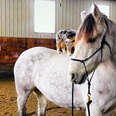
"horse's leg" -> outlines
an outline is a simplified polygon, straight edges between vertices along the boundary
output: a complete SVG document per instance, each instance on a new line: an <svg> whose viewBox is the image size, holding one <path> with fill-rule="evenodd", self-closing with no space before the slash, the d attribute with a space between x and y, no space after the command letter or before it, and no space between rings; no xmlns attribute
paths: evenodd
<svg viewBox="0 0 116 116"><path fill-rule="evenodd" d="M26 116L26 103L30 93L31 93L31 90L25 90L21 88L22 89L18 89L17 91L18 95L17 99L18 109L18 116Z"/></svg>
<svg viewBox="0 0 116 116"><path fill-rule="evenodd" d="M37 115L40 116L46 116L46 112L47 104L47 100L43 94L42 96L42 93L37 89L34 90L34 91L36 94L38 101L38 110Z"/></svg>
<svg viewBox="0 0 116 116"><path fill-rule="evenodd" d="M101 110L99 109L98 105L96 105L92 103L90 105L90 116L103 116ZM88 112L88 108L86 106L86 116L89 116Z"/></svg>

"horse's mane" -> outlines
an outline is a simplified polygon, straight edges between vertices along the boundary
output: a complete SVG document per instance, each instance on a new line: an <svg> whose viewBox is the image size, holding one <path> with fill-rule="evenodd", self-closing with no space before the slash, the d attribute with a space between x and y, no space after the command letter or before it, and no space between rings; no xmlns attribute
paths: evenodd
<svg viewBox="0 0 116 116"><path fill-rule="evenodd" d="M94 19L92 15L93 14L89 14L85 19L80 29L79 33L82 33L83 31L88 34L89 33L93 32L94 28L96 24ZM90 22L91 22L91 23L90 24Z"/></svg>
<svg viewBox="0 0 116 116"><path fill-rule="evenodd" d="M79 30L78 31L75 39L78 39L75 41L78 41L81 37L84 33L84 36L88 36L88 37L93 35L94 30L96 27L95 19L93 18L92 14L89 14L84 20L83 22L80 26ZM90 24L90 22L91 22L91 23Z"/></svg>
<svg viewBox="0 0 116 116"><path fill-rule="evenodd" d="M109 34L111 26L115 24L112 20L110 20L107 16L103 14L102 16L104 19L105 23L107 27L107 31Z"/></svg>
<svg viewBox="0 0 116 116"><path fill-rule="evenodd" d="M96 23L94 17L93 18L92 14L88 14L90 15L87 15L83 22L80 26L76 34L75 41L76 43L75 44L80 40L83 35L87 37L86 38L92 37L93 35L94 30L96 30ZM110 30L110 25L116 24L110 20L106 15L102 14L101 17L103 18L107 28L107 31L109 34Z"/></svg>

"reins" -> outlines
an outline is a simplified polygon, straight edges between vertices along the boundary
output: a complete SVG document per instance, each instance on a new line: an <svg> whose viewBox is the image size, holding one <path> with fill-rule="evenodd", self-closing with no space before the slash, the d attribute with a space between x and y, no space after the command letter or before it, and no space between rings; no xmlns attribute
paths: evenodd
<svg viewBox="0 0 116 116"><path fill-rule="evenodd" d="M85 63L87 61L97 54L100 50L101 52L101 61L102 63L103 55L103 49L105 44L109 49L111 55L112 54L111 47L109 43L105 40L106 36L106 34L107 30L104 34L101 42L101 46L91 55L83 60L72 58L71 60L75 61L80 62L83 64L87 78L88 84L88 95L87 93L88 99L87 106L88 112L88 116L90 116L90 105L92 102L91 97L91 93L90 89L91 85L91 81L94 75L95 71L96 70L94 70L90 79L88 79L88 73ZM72 116L74 116L74 83L72 83Z"/></svg>

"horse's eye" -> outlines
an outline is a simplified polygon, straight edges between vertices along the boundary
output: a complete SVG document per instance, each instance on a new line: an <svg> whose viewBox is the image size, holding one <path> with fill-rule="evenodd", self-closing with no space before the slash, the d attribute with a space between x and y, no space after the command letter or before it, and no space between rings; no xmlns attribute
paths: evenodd
<svg viewBox="0 0 116 116"><path fill-rule="evenodd" d="M96 40L96 38L89 38L88 41L90 43L94 43Z"/></svg>

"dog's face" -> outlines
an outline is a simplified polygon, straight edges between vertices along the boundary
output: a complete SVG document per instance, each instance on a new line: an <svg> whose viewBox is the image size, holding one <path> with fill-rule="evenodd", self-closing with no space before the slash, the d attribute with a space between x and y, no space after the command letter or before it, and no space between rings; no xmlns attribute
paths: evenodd
<svg viewBox="0 0 116 116"><path fill-rule="evenodd" d="M69 55L73 54L71 53L71 49L74 47L74 43L76 32L75 30L60 30L57 34L57 39L56 37L57 45L57 51L61 50L59 51L63 52L67 52L68 56Z"/></svg>
<svg viewBox="0 0 116 116"><path fill-rule="evenodd" d="M71 31L73 30L69 30L68 32L67 30L66 37L66 41L65 39L66 47L67 45L70 49L71 48L75 45L74 44L76 33L76 31L75 30Z"/></svg>

